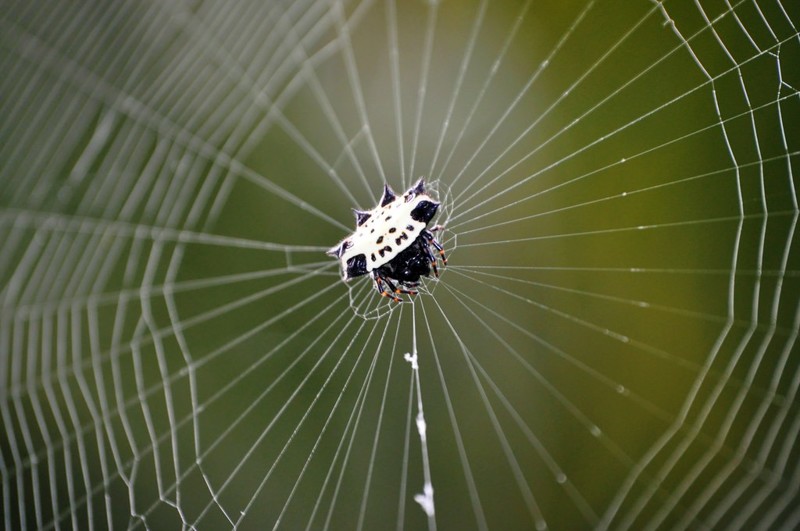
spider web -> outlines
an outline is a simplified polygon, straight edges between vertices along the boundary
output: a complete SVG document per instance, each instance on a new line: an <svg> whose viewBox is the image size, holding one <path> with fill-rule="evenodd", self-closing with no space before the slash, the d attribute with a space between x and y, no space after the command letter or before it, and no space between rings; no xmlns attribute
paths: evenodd
<svg viewBox="0 0 800 531"><path fill-rule="evenodd" d="M794 2L769 0L511 2L301 1L291 2L5 2L0 19L0 118L0 418L0 511L5 529L198 528L597 528L800 527L800 385L796 170L798 150L800 15ZM349 208L371 209L385 181L401 191L422 175L441 200L448 265L413 301L393 306L377 296L368 280L344 284L325 251L354 227Z"/></svg>

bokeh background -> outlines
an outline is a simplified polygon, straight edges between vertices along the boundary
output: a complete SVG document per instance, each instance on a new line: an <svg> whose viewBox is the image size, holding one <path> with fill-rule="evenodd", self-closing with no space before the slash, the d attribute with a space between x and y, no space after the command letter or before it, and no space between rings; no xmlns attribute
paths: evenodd
<svg viewBox="0 0 800 531"><path fill-rule="evenodd" d="M788 1L345 1L254 2L2 2L0 22L0 370L0 510L5 528L288 529L787 528L800 523L798 303L797 198L800 36L798 6ZM421 176L443 204L439 220L449 261L440 278L427 280L414 303L386 304L365 279L345 284L325 251L354 228L351 209L374 207L385 182L401 192ZM415 499L428 476L433 484L435 516L427 516ZM415 426L421 403L428 432L423 442ZM418 374L403 356L417 353Z"/></svg>

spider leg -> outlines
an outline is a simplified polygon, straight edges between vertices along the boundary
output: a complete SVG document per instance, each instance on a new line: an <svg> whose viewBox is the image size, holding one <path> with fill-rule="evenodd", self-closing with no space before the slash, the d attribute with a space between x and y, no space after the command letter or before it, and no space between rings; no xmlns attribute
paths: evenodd
<svg viewBox="0 0 800 531"><path fill-rule="evenodd" d="M417 293L416 291L410 290L405 289L402 284L396 286L388 277L383 277L382 279L389 287L393 292L397 294L401 294L416 295Z"/></svg>
<svg viewBox="0 0 800 531"><path fill-rule="evenodd" d="M444 266L447 262L446 256L442 246L436 239L431 232L436 231L443 230L442 226L437 225L431 228L430 230L426 229L422 231L422 234L428 242L431 245L437 250ZM435 264L434 267L435 270Z"/></svg>
<svg viewBox="0 0 800 531"><path fill-rule="evenodd" d="M438 278L439 274L437 266L437 261L435 256L431 250L430 245L425 245L424 248L425 255L429 262L433 270L435 276Z"/></svg>
<svg viewBox="0 0 800 531"><path fill-rule="evenodd" d="M403 301L400 298L385 289L384 283L386 283L390 289L392 287L392 283L388 279L384 277L376 269L372 271L372 278L374 279L376 288L380 295L387 297L398 303ZM393 288L392 291L396 291Z"/></svg>

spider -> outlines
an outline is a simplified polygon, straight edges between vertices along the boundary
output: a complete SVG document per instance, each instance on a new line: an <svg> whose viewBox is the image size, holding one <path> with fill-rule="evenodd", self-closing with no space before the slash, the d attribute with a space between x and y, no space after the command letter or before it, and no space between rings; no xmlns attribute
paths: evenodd
<svg viewBox="0 0 800 531"><path fill-rule="evenodd" d="M356 218L356 230L326 253L339 259L342 269L342 277L345 282L362 275L370 274L380 295L401 303L400 294L416 295L421 276L439 275L436 251L444 266L447 262L444 249L432 234L444 228L437 225L428 229L428 224L435 215L440 205L425 192L424 180L421 179L401 196L397 196L388 185L384 185L383 195L378 206L369 211L354 210Z"/></svg>

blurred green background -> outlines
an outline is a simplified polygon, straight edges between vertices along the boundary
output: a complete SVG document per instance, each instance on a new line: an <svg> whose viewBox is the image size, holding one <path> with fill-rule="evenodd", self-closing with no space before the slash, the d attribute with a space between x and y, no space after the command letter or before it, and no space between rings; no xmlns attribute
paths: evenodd
<svg viewBox="0 0 800 531"><path fill-rule="evenodd" d="M798 326L796 155L798 151L798 10L790 2L507 2L403 0L363 2L3 3L1 60L7 73L0 83L0 206L2 511L5 528L65 528L427 528L431 523L413 499L424 480L413 374L403 356L416 347L439 529L792 527L798 490L796 341ZM345 284L325 251L353 229L352 209L374 207L384 182L402 191L421 176L441 200L448 266L412 304L386 305L364 279Z"/></svg>

